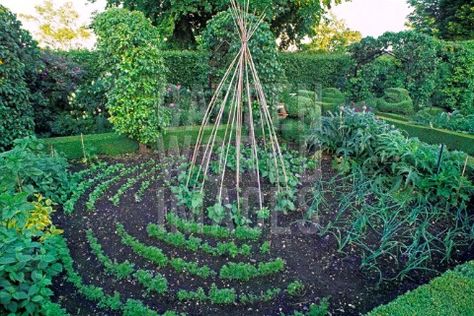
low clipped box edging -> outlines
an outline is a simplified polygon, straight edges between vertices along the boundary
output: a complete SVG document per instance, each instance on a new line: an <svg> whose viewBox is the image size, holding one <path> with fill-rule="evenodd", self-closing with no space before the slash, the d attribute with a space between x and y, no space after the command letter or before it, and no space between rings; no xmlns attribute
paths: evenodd
<svg viewBox="0 0 474 316"><path fill-rule="evenodd" d="M447 316L448 315L474 315L474 261L470 261L451 270L434 279L429 283L398 297L398 298L386 305L381 305L366 315L369 316L395 316L416 315L420 316L424 315L428 316L439 315Z"/></svg>
<svg viewBox="0 0 474 316"><path fill-rule="evenodd" d="M408 133L410 137L416 137L425 142L431 144L443 144L447 145L449 149L462 151L470 155L474 155L474 136L472 135L464 134L451 131L427 127L413 124L381 115L376 115L381 119Z"/></svg>

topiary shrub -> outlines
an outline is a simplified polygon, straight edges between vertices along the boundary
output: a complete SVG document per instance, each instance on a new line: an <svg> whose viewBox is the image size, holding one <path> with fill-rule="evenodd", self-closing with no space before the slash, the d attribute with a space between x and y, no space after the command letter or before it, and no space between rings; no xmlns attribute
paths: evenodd
<svg viewBox="0 0 474 316"><path fill-rule="evenodd" d="M108 85L107 96L107 106L110 115L109 119L117 132L127 135L143 144L150 144L157 140L169 123L170 119L170 112L161 104L165 92L166 76L167 71L164 65L162 56L158 48L160 36L159 32L141 12L131 12L125 9L113 8L98 15L93 24L94 30L98 37L98 43L99 59L101 68L106 70L101 75Z"/></svg>
<svg viewBox="0 0 474 316"><path fill-rule="evenodd" d="M323 113L331 112L335 112L339 111L339 107L345 103L345 96L339 89L335 88L324 88L321 93L322 94L320 103L319 104Z"/></svg>
<svg viewBox="0 0 474 316"><path fill-rule="evenodd" d="M317 97L316 92L307 90L298 90L298 96L300 96L308 98L314 100L316 100Z"/></svg>
<svg viewBox="0 0 474 316"><path fill-rule="evenodd" d="M32 95L26 81L27 74L31 71L34 64L36 64L39 52L29 33L21 28L21 24L9 10L0 5L0 51L0 152L10 148L16 138L20 138L32 134L34 129L33 110L31 103L32 99Z"/></svg>
<svg viewBox="0 0 474 316"><path fill-rule="evenodd" d="M290 118L303 120L307 124L312 124L320 118L321 114L321 108L317 103L315 93L312 98L302 95L297 95L291 94L284 97L285 108ZM306 91L306 95L310 95L312 93L310 91Z"/></svg>
<svg viewBox="0 0 474 316"><path fill-rule="evenodd" d="M376 104L377 110L384 112L403 114L409 114L414 113L413 102L407 90L402 88L390 88L386 89L383 97L376 100Z"/></svg>
<svg viewBox="0 0 474 316"><path fill-rule="evenodd" d="M210 73L212 85L217 85L241 47L241 41L231 13L230 11L225 11L218 14L210 20L202 36L202 41L201 48L209 53ZM262 22L249 41L249 47L269 104L280 95L283 86L286 82L285 73L278 60L277 48L274 36L268 23ZM257 23L259 19L250 14L248 18L251 23Z"/></svg>

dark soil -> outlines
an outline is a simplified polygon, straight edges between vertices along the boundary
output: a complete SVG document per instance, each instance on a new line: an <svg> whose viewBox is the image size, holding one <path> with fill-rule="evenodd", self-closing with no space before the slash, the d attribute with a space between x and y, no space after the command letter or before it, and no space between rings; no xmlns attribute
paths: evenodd
<svg viewBox="0 0 474 316"><path fill-rule="evenodd" d="M281 312L290 313L294 310L305 310L312 303L318 303L321 298L330 296L330 310L332 315L357 315L365 313L377 306L389 302L399 295L429 281L435 274L414 274L410 279L378 285L375 277L361 272L359 268L361 258L354 252L349 254L338 253L335 239L330 235L320 237L315 226L301 222L306 200L315 177L321 176L315 172L304 175L299 204L299 211L286 216L282 214L271 220L271 229L265 229L265 239L251 245L256 253L249 258L236 258L214 257L195 252L180 250L148 237L145 226L149 223L164 223L165 212L176 209L173 195L162 180L152 185L141 203L136 203L133 196L139 184L123 195L118 208L108 200L127 179L121 181L110 188L109 195L103 196L97 203L96 212L88 213L85 206L89 191L79 201L73 214L69 217L60 212L56 213L55 223L62 228L77 270L87 284L93 284L103 287L106 293L120 292L123 300L129 298L139 299L157 311L173 310L193 315L277 315ZM249 282L224 282L217 277L205 280L182 273L178 274L170 268L158 269L169 281L169 294L163 295L145 294L143 287L131 280L118 281L106 274L87 244L85 231L90 228L101 243L106 254L119 262L126 260L134 263L135 267L158 271L155 266L133 253L130 248L122 245L115 231L116 222L122 223L128 232L144 243L161 247L169 257L176 257L208 265L216 271L227 261L258 262L282 257L287 263L285 272L274 276L256 279ZM302 280L306 287L304 295L298 298L291 298L284 292L274 301L257 305L218 306L193 302L181 303L174 297L179 289L196 290L199 286L207 290L213 282L219 287L230 286L235 288L238 293L257 293L268 288L278 287L284 290L287 284L297 279ZM98 308L95 302L90 302L75 291L71 284L58 277L53 284L55 299L73 315L116 315L111 311ZM263 240L271 240L271 255L263 256L258 253L258 248ZM324 157L322 167L322 177L333 176L329 157ZM131 165L151 158L147 157L133 157L117 159ZM273 188L267 183L264 187L267 198L273 195ZM176 170L169 170L168 180L175 179ZM233 188L233 179L230 175L226 187ZM244 178L248 185L252 181L249 176ZM450 267L434 267L442 271ZM232 198L232 188L229 194Z"/></svg>

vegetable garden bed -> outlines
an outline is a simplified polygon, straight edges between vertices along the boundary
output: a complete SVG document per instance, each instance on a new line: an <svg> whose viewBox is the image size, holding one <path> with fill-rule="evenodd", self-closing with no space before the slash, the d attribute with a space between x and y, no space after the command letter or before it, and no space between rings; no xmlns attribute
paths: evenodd
<svg viewBox="0 0 474 316"><path fill-rule="evenodd" d="M360 272L361 257L355 248L343 253L338 251L338 240L332 233L321 234L320 227L303 220L312 196L312 189L316 178L330 182L336 175L331 166L331 157L323 156L320 168L315 168L312 161L288 151L285 155L299 195L283 207L281 199L271 202L275 189L269 176L264 183L264 193L271 215L250 213L248 217L254 224L235 227L229 218L218 227L206 216L190 216L189 207L200 203L192 197L185 199L179 191L185 158L172 155L166 157L144 156L110 160L106 163L78 173L79 183L71 198L64 204L64 212L57 212L55 223L63 229L69 251L63 254L65 270L62 278L56 278L53 285L55 299L72 314L89 315L154 315L158 313L172 312L196 315L277 315L281 313L292 315L296 311L311 315L325 315L328 299L331 315L357 315L368 312L378 305L388 303L399 295L424 283L435 276L435 272L413 272L403 280L379 282L378 275ZM323 224L334 219L340 198L346 193L342 192L326 193L327 207L312 221ZM465 261L470 253L459 250L449 266L434 259L431 268L442 271L457 262ZM230 175L226 181L229 200L233 198L233 180ZM393 270L393 262L387 260L379 267L385 271ZM244 172L244 188L253 186L251 177ZM256 203L250 196L247 203L251 206ZM204 209L212 202L203 199ZM177 204L188 204L187 212L185 207ZM211 185L206 190L216 190Z"/></svg>

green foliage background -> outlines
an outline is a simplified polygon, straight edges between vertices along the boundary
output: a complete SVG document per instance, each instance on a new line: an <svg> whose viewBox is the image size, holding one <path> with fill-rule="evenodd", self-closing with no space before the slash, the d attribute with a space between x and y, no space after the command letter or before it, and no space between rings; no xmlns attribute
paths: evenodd
<svg viewBox="0 0 474 316"><path fill-rule="evenodd" d="M11 12L1 5L0 7L0 53L0 151L8 149L16 138L20 138L31 134L34 130L33 107L32 108L33 95L30 90L26 81L28 77L36 77L37 68L37 60L39 54L39 50L29 34L21 28L21 24Z"/></svg>

